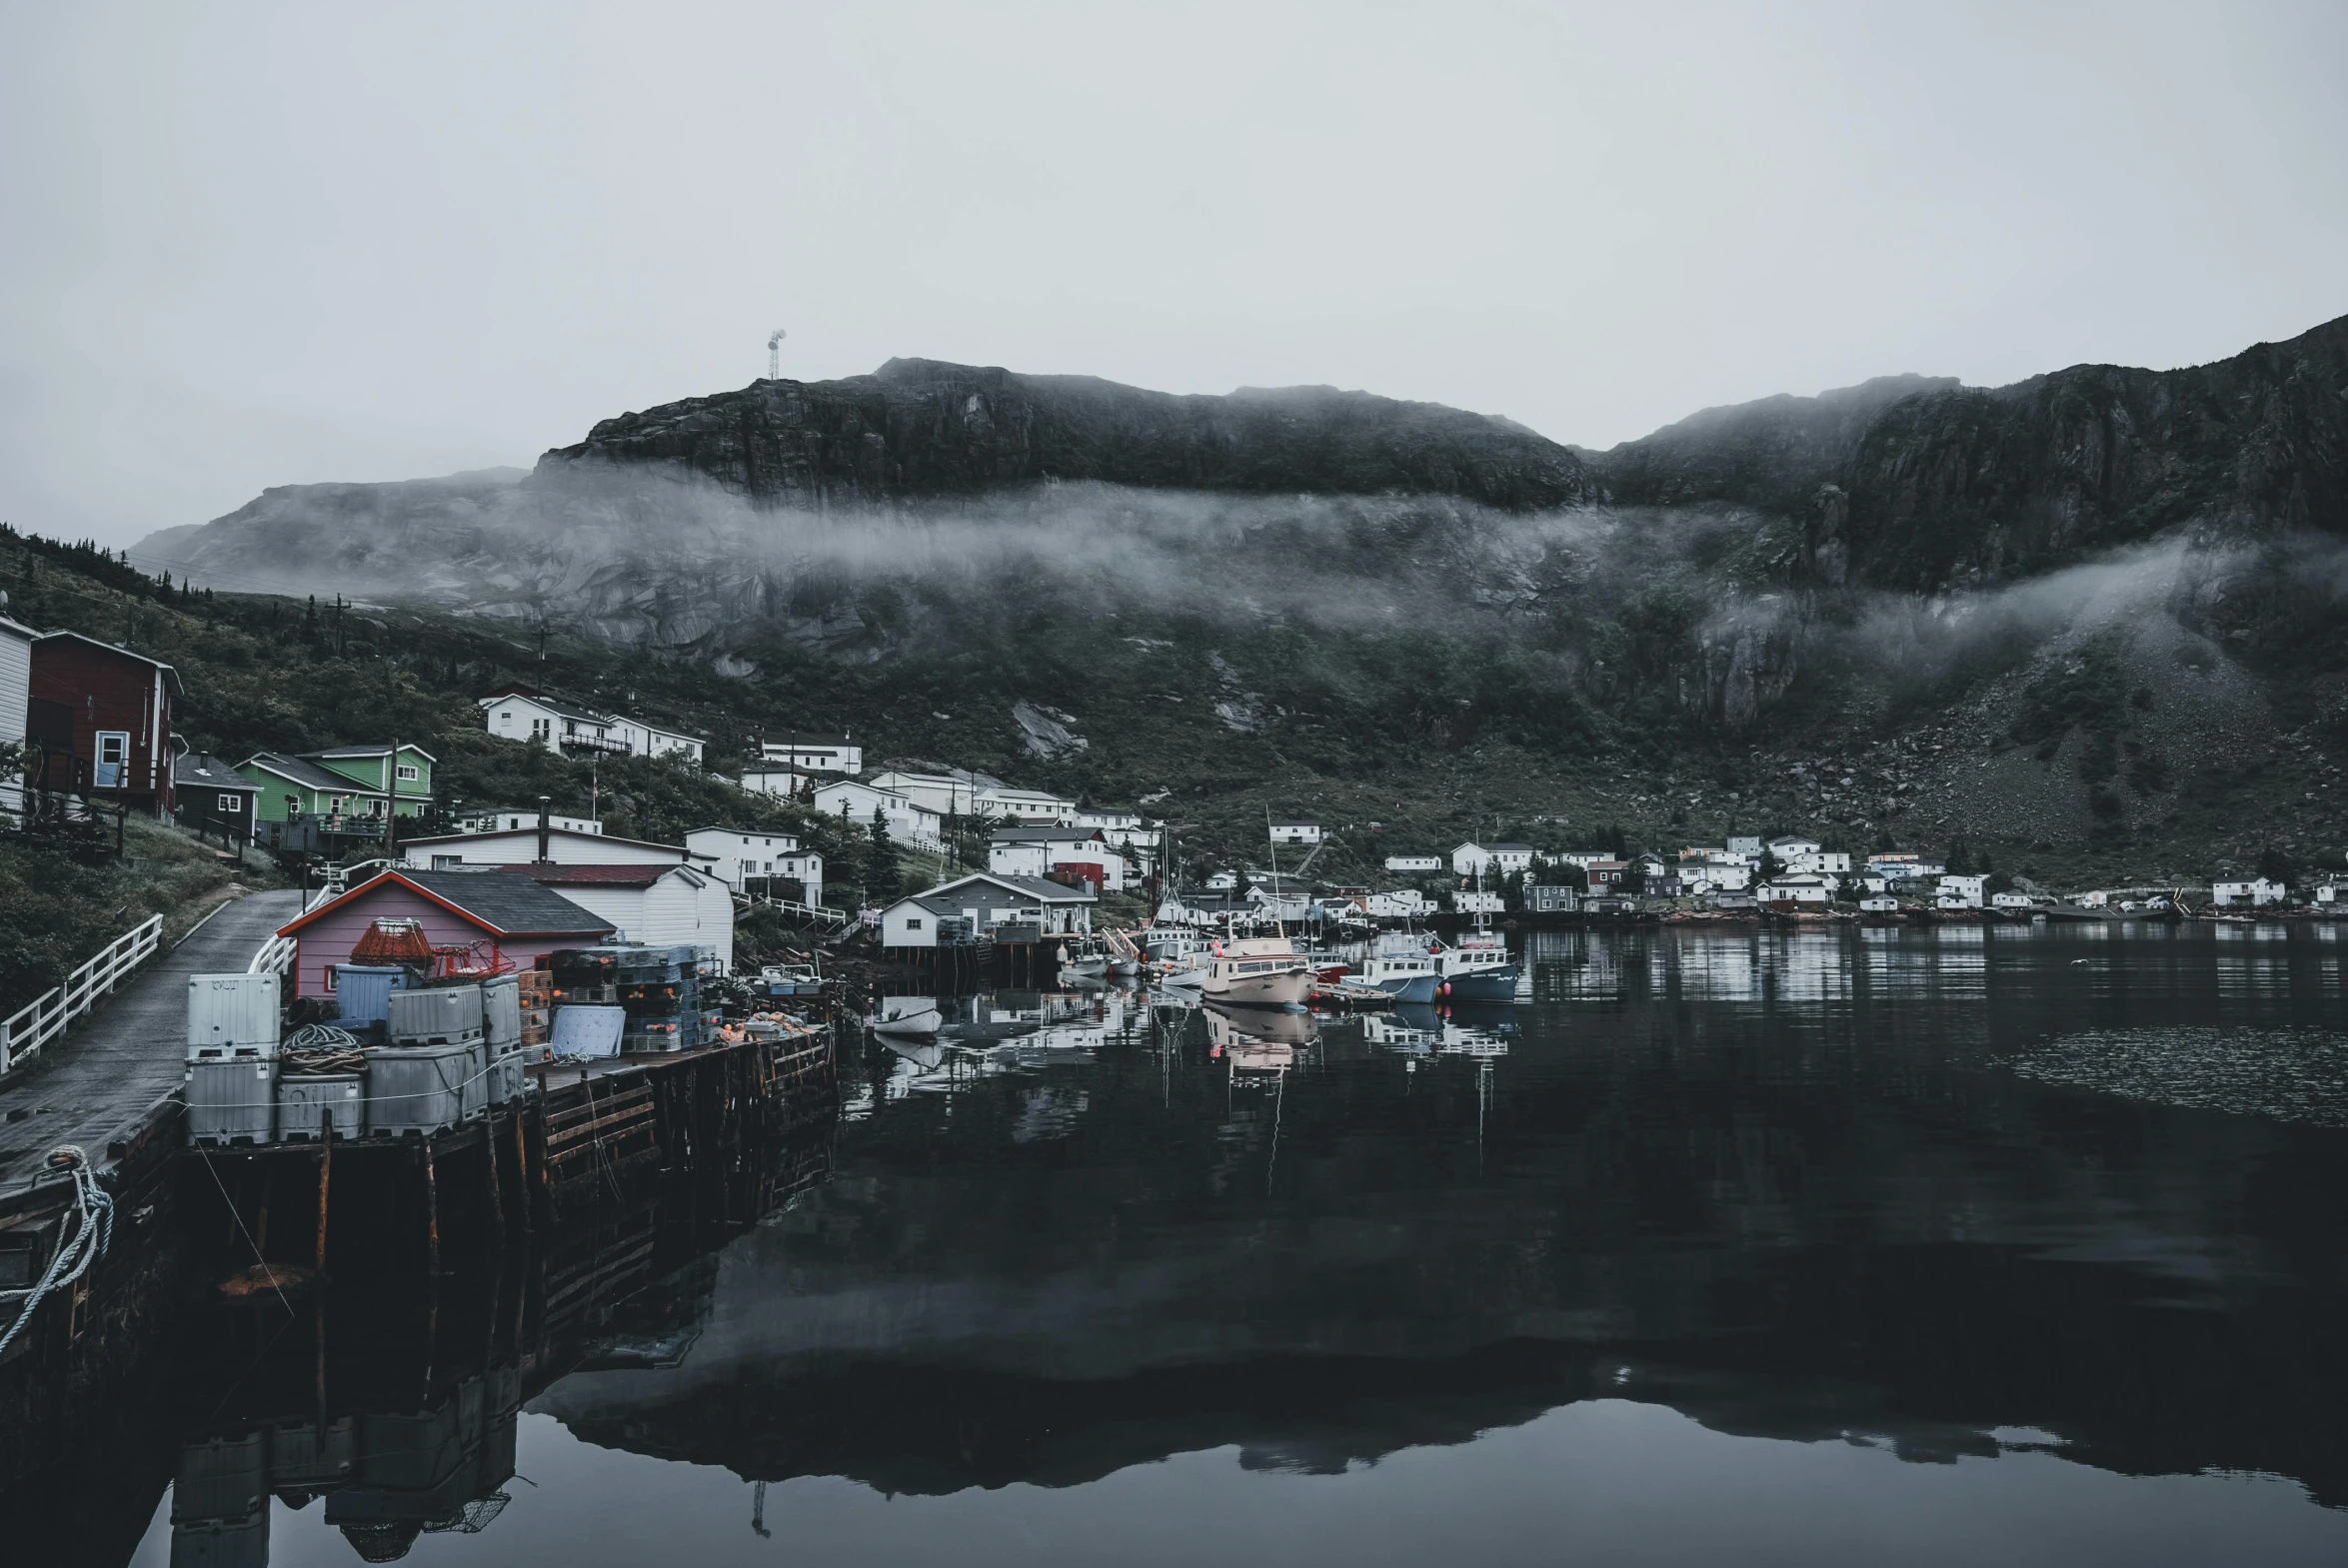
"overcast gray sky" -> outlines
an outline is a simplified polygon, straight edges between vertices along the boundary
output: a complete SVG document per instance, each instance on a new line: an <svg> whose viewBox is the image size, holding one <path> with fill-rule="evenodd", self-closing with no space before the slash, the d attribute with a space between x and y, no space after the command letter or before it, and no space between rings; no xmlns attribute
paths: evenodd
<svg viewBox="0 0 2348 1568"><path fill-rule="evenodd" d="M155 528L210 519L275 483L405 478L533 459L605 417L763 376L768 330L788 327L787 376L862 374L896 354L1088 374L1181 392L1316 381L1505 414L1560 440L1605 447L1706 406L1914 370L1994 384L2089 359L2166 367L2215 359L2348 311L2348 4L2047 6L1087 5L129 6L0 2L0 516L25 529L126 544Z"/></svg>

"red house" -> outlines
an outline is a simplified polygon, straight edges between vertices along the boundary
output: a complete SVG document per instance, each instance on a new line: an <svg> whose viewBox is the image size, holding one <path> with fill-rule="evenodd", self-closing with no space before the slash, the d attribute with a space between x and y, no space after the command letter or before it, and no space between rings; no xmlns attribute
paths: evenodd
<svg viewBox="0 0 2348 1568"><path fill-rule="evenodd" d="M175 803L173 702L182 694L179 678L171 666L73 632L51 632L36 638L32 646L26 740L32 779L45 788L102 796L168 816Z"/></svg>
<svg viewBox="0 0 2348 1568"><path fill-rule="evenodd" d="M296 937L296 995L332 994L331 967L349 962L352 950L373 921L385 917L415 919L434 946L467 946L484 956L500 956L530 968L540 956L560 948L599 944L616 929L614 925L526 875L500 870L388 870L287 924L277 934Z"/></svg>

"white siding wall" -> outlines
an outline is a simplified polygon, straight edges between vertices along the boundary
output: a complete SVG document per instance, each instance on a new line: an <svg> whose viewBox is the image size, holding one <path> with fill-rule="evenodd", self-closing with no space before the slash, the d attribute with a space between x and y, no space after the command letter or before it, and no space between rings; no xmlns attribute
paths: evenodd
<svg viewBox="0 0 2348 1568"><path fill-rule="evenodd" d="M403 845L403 863L429 869L434 857L458 856L464 864L521 864L537 860L538 836L535 827L525 831L468 834L440 841ZM557 864L680 864L684 857L682 848L646 844L596 835L571 836L557 830L550 835L549 857Z"/></svg>
<svg viewBox="0 0 2348 1568"><path fill-rule="evenodd" d="M30 661L32 635L28 629L20 629L14 623L0 622L0 742L21 744L25 739L28 721ZM21 774L12 774L0 777L0 785L9 786L4 797L0 797L0 808L18 805L13 787L21 783Z"/></svg>

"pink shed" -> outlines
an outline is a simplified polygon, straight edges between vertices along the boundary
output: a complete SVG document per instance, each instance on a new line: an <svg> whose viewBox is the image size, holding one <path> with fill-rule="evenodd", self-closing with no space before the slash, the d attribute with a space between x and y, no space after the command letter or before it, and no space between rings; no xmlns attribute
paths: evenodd
<svg viewBox="0 0 2348 1568"><path fill-rule="evenodd" d="M331 995L329 968L351 961L350 953L373 921L380 918L415 919L434 945L489 944L519 967L530 967L546 952L604 941L613 928L608 921L524 878L503 874L383 873L282 928L280 933L296 938L296 995ZM521 898L512 882L524 882L533 896Z"/></svg>

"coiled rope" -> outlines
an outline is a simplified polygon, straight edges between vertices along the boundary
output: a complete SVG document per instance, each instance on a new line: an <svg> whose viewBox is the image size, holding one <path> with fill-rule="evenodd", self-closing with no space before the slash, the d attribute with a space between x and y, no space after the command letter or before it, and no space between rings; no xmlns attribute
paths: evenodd
<svg viewBox="0 0 2348 1568"><path fill-rule="evenodd" d="M0 1337L0 1355L4 1355L12 1342L28 1324L44 1298L58 1288L77 1282L110 1247L114 1199L99 1183L83 1148L68 1144L52 1149L46 1164L69 1171L76 1191L72 1233L63 1236L41 1280L26 1291L0 1291L0 1299L19 1294L25 1298L13 1322Z"/></svg>

